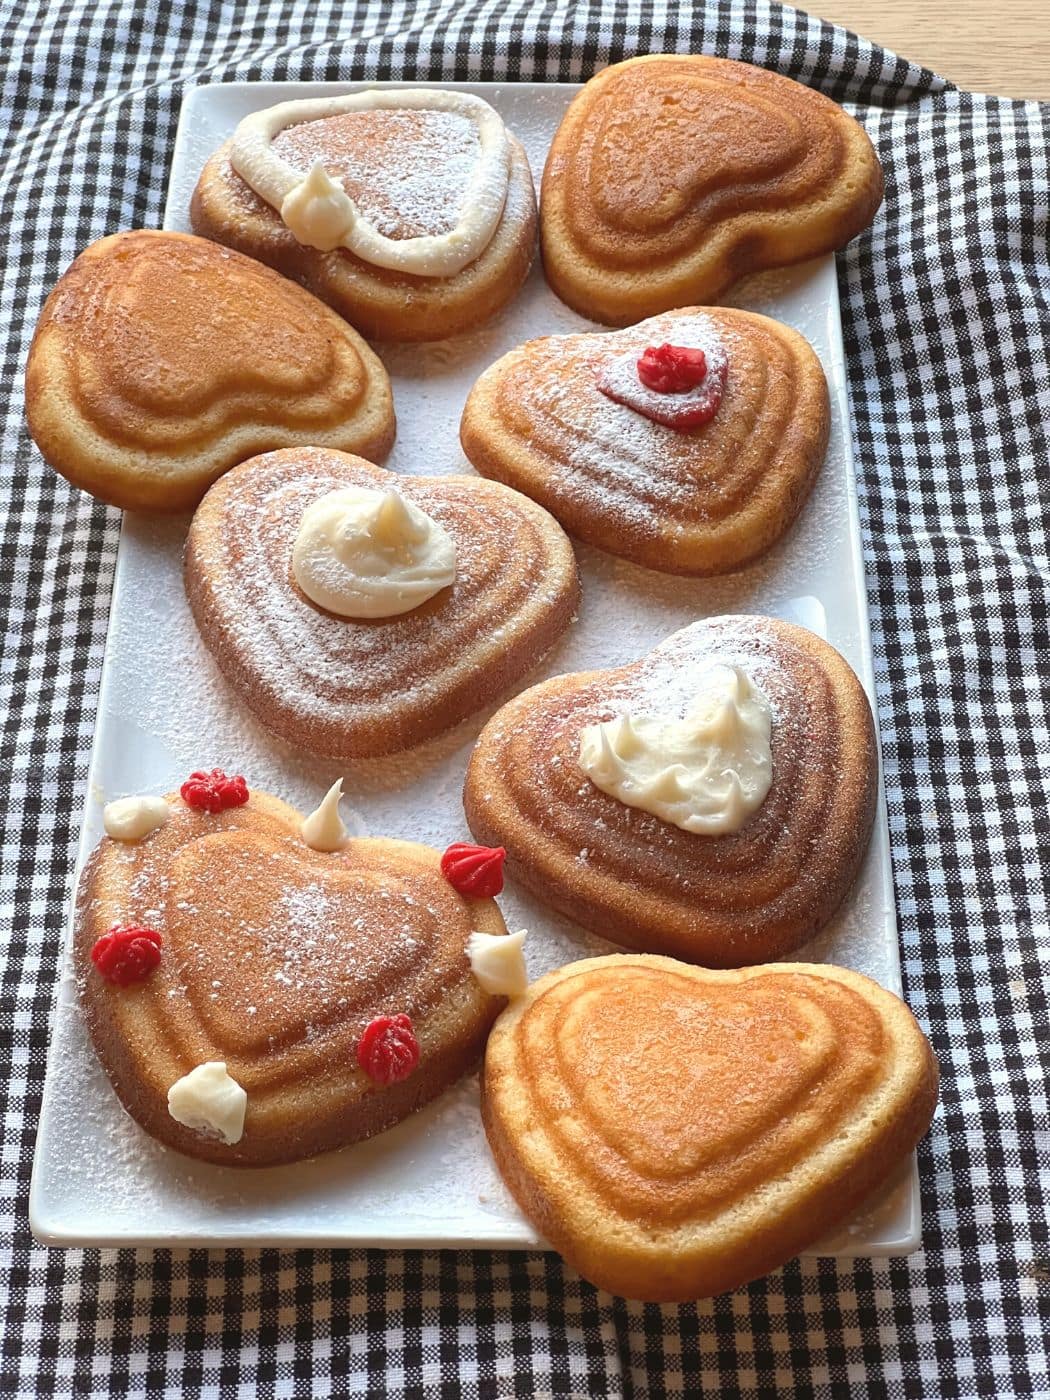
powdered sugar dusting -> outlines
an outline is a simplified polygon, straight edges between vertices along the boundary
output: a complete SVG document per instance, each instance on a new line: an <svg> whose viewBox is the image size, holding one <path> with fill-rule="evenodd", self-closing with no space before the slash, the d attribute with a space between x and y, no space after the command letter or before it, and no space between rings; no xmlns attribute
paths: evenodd
<svg viewBox="0 0 1050 1400"><path fill-rule="evenodd" d="M566 585L564 567L554 565L529 514L501 487L463 485L445 489L403 479L398 488L454 537L456 552L455 582L429 605L397 616L365 622L333 616L314 605L297 589L290 573L292 549L305 509L328 492L351 483L373 487L391 479L370 468L334 467L322 452L304 448L297 456L293 472L283 463L257 466L232 478L219 528L194 532L197 571L205 580L208 614L225 660L240 657L239 687L251 703L359 734L371 719L379 725L401 710L411 717L438 706L467 667L474 674L498 661L504 627L531 625L557 603Z"/></svg>
<svg viewBox="0 0 1050 1400"><path fill-rule="evenodd" d="M707 334L707 325L695 326L694 322L707 322L707 318L685 318L678 344L690 349L700 349L705 352L706 372L700 382L687 391L680 393L661 392L643 383L639 371L639 353L634 347L606 362L596 375L597 388L609 398L675 431L684 431L709 421L720 405L728 368L728 357L721 339Z"/></svg>
<svg viewBox="0 0 1050 1400"><path fill-rule="evenodd" d="M444 991L469 979L464 949L473 921L436 869L352 843L336 855L315 852L289 831L287 822L252 804L213 816L196 814L176 799L169 822L149 839L130 847L109 841L100 849L97 880L80 889L80 912L98 928L117 921L147 924L163 937L163 956L146 992L176 1017L196 1016L208 1037L207 1054L230 1059L249 1090L289 1071L284 1060L267 1061L276 1047L303 1053L317 1039L345 1060L362 1025L388 1006L423 1017L437 1006ZM89 896L89 890L103 891L105 902Z"/></svg>
<svg viewBox="0 0 1050 1400"><path fill-rule="evenodd" d="M340 179L347 193L381 234L393 240L448 233L457 225L467 184L481 153L476 125L459 113L417 110L348 113L287 128L272 141L275 153L306 174L316 160Z"/></svg>
<svg viewBox="0 0 1050 1400"><path fill-rule="evenodd" d="M777 654L777 641L760 618L748 619L746 631L730 627L715 629L710 622L699 622L676 633L649 653L635 674L609 687L610 704L621 699L650 712L654 709L664 718L684 719L696 697L698 676L715 665L741 668L762 691L769 703L773 721L782 724L790 717L781 700L785 681L784 668ZM697 654L697 639L704 651Z"/></svg>
<svg viewBox="0 0 1050 1400"><path fill-rule="evenodd" d="M578 759L580 733L585 725L605 722L624 714L657 716L662 720L683 720L696 700L699 677L715 665L738 666L762 692L771 709L775 783L779 759L787 761L796 780L818 735L802 727L807 711L799 705L797 682L790 668L784 665L783 644L761 618L742 617L699 621L665 639L626 671L615 671L583 686L580 692L542 701L529 711L515 714L513 728L492 738L508 748L504 772L511 801L519 801L556 843L570 849L576 841L575 860L582 864L596 859L620 877L623 873L624 828L635 832L631 840L644 839L649 859L649 877L658 868L661 889L687 894L691 886L691 864L683 858L682 835L674 826L648 813L627 807L599 791L587 777ZM713 848L699 845L693 848L699 856ZM760 807L756 823L766 820ZM545 754L545 765L535 761Z"/></svg>
<svg viewBox="0 0 1050 1400"><path fill-rule="evenodd" d="M511 374L507 394L512 420L524 430L528 424L532 449L541 453L550 468L549 480L566 500L617 519L638 534L656 536L665 528L667 518L693 521L704 518L719 492L719 482L696 468L693 433L685 434L656 422L600 392L598 376L639 356L647 345L665 341L705 350L715 365L729 364L730 379L734 357L744 352L742 337L702 313L686 317L668 313L624 331L588 336L586 340L553 337L543 341L538 362L530 361L527 372Z"/></svg>

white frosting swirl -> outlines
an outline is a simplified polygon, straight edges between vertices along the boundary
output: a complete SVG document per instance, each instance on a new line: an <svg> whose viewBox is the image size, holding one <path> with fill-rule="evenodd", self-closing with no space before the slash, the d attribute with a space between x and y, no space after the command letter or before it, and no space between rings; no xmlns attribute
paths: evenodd
<svg viewBox="0 0 1050 1400"><path fill-rule="evenodd" d="M175 1120L191 1129L216 1134L229 1146L239 1142L243 1134L248 1093L227 1073L226 1062L204 1062L175 1082L168 1091L168 1111Z"/></svg>
<svg viewBox="0 0 1050 1400"><path fill-rule="evenodd" d="M234 169L255 192L278 212L299 241L326 250L342 247L375 266L431 277L452 277L477 258L489 244L501 220L509 189L510 145L502 119L486 101L468 93L426 89L380 90L283 103L243 118L233 137L230 159ZM475 124L480 147L478 161L466 186L456 226L444 234L392 239L380 233L342 188L315 167L307 176L273 151L273 139L285 128L350 112L374 110L427 110L454 113Z"/></svg>
<svg viewBox="0 0 1050 1400"><path fill-rule="evenodd" d="M126 842L134 842L142 839L165 824L168 819L170 811L168 803L162 796L126 796L107 803L103 810L104 829L110 838Z"/></svg>
<svg viewBox="0 0 1050 1400"><path fill-rule="evenodd" d="M342 848L349 838L349 833L339 814L339 804L342 794L342 778L338 778L329 789L319 806L303 820L300 830L304 843L315 850L327 853L335 852Z"/></svg>
<svg viewBox="0 0 1050 1400"><path fill-rule="evenodd" d="M712 835L736 832L765 799L772 781L770 706L765 696L741 668L719 665L698 677L697 694L684 720L663 720L643 714L626 714L580 731L579 765L598 788L625 803L689 832Z"/></svg>
<svg viewBox="0 0 1050 1400"><path fill-rule="evenodd" d="M384 618L402 614L416 608L455 581L456 543L440 524L393 490L381 491L352 486L329 492L305 509L292 552L292 572L300 588L314 603L339 616L355 618Z"/></svg>
<svg viewBox="0 0 1050 1400"><path fill-rule="evenodd" d="M354 206L340 184L329 176L320 162L316 160L307 176L287 194L280 207L281 218L299 243L325 251L332 251L342 244L354 221Z"/></svg>
<svg viewBox="0 0 1050 1400"><path fill-rule="evenodd" d="M466 948L472 971L483 990L490 994L513 998L524 993L528 985L528 976L523 951L526 929L506 935L490 935L476 930L469 935Z"/></svg>

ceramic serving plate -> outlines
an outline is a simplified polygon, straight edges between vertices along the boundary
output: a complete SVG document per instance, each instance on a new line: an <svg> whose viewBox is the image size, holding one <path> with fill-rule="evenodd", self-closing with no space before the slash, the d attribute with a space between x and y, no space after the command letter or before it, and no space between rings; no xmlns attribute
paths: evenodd
<svg viewBox="0 0 1050 1400"><path fill-rule="evenodd" d="M153 1141L124 1113L87 1043L67 954L58 992L30 1199L31 1226L40 1241L68 1245L318 1245L536 1247L544 1244L505 1191L490 1156L479 1117L476 1075L400 1126L374 1140L311 1162L254 1172L220 1168L181 1157ZM410 755L339 766L303 759L266 736L230 692L199 641L183 594L179 562L188 521L126 516L121 537L78 866L101 836L103 802L127 792L166 792L196 768L220 765L245 774L249 782L309 809L341 772L357 830L444 845L468 837L459 797L471 746L491 709ZM831 257L741 284L733 301L796 326L817 348L831 386L832 432L826 464L797 525L764 561L728 579L691 581L653 573L580 546L583 598L578 621L528 682L561 672L621 665L698 616L727 612L768 613L797 620L822 633L845 655L875 698L834 261ZM380 348L393 382L399 427L391 469L428 475L467 470L457 438L462 405L478 374L505 351L530 337L592 328L553 296L537 267L509 311L476 333L433 345ZM870 851L856 887L837 919L797 957L851 966L899 992L900 965L885 811L881 804ZM164 227L187 231L190 194L205 160L248 112L282 101L349 90L337 84L233 84L193 89L182 106ZM814 1254L905 1254L920 1242L917 1175L913 1158L880 1200ZM576 88L568 85L461 85L491 101L529 151L537 181L554 132ZM530 974L611 949L510 885L500 900L510 928L527 927Z"/></svg>

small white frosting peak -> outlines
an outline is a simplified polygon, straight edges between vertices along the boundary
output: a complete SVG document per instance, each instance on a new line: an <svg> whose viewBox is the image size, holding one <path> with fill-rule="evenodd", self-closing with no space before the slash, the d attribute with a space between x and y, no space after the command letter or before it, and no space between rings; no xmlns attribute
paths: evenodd
<svg viewBox="0 0 1050 1400"><path fill-rule="evenodd" d="M191 1129L216 1134L228 1145L236 1144L242 1138L247 1104L247 1092L227 1073L226 1062L204 1062L175 1082L168 1091L168 1111L175 1120Z"/></svg>
<svg viewBox="0 0 1050 1400"><path fill-rule="evenodd" d="M139 841L166 823L170 813L169 805L163 797L151 796L127 796L112 801L105 805L103 812L103 820L106 833L110 838L126 842Z"/></svg>
<svg viewBox="0 0 1050 1400"><path fill-rule="evenodd" d="M379 618L396 616L414 609L455 581L456 549L454 540L442 526L394 490L381 491L352 486L327 493L305 509L292 552L292 572L300 588L314 603L337 615L354 618Z"/></svg>
<svg viewBox="0 0 1050 1400"><path fill-rule="evenodd" d="M354 206L341 185L330 177L320 161L315 161L306 177L289 191L280 207L281 218L299 243L327 252L341 246L355 220Z"/></svg>
<svg viewBox="0 0 1050 1400"><path fill-rule="evenodd" d="M339 778L330 788L317 808L304 819L301 825L301 835L305 844L315 850L323 852L334 852L342 848L349 838L349 833L339 815L339 804L342 794L342 778Z"/></svg>
<svg viewBox="0 0 1050 1400"><path fill-rule="evenodd" d="M505 935L490 935L476 930L468 936L466 949L472 972L484 991L490 994L513 998L522 995L528 986L528 977L523 951L527 930Z"/></svg>
<svg viewBox="0 0 1050 1400"><path fill-rule="evenodd" d="M629 806L640 808L691 833L714 835L736 832L765 799L772 781L771 716L768 700L741 668L719 665L698 677L696 696L684 720L664 720L641 714L626 714L580 731L579 765L597 787Z"/></svg>

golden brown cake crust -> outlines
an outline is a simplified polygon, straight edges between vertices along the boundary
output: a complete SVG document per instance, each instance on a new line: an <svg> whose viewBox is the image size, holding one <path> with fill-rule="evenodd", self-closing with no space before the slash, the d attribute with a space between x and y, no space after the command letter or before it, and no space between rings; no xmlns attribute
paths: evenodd
<svg viewBox="0 0 1050 1400"><path fill-rule="evenodd" d="M775 964L732 972L703 970L661 957L621 955L575 962L540 979L500 1015L488 1039L483 1076L482 1113L493 1155L516 1201L550 1243L590 1282L620 1295L656 1302L684 1302L734 1289L779 1267L844 1221L890 1176L929 1127L937 1100L938 1069L928 1042L903 1001L860 974L827 965Z"/></svg>
<svg viewBox="0 0 1050 1400"><path fill-rule="evenodd" d="M203 639L231 686L267 728L298 748L330 758L358 758L401 751L446 730L502 694L534 666L568 626L578 603L579 584L573 547L556 521L531 500L501 485L466 476L414 477L394 475L353 456L314 449L294 449L247 461L216 484L195 513L187 541L184 578L191 609ZM298 589L291 574L291 551L304 508L323 494L352 484L382 491L393 487L439 522L456 540L456 582L413 611L390 619L360 620L336 617L311 603Z"/></svg>
<svg viewBox="0 0 1050 1400"><path fill-rule="evenodd" d="M640 57L610 67L591 79L570 106L551 145L541 187L541 245L547 279L560 297L583 315L619 326L676 306L715 300L743 275L760 269L791 264L840 248L870 223L882 199L884 176L864 129L832 100L784 76L728 59L671 55Z"/></svg>
<svg viewBox="0 0 1050 1400"><path fill-rule="evenodd" d="M536 895L580 924L626 947L669 955L715 968L762 963L797 949L831 918L852 884L869 842L877 794L877 748L870 707L858 678L834 648L804 628L771 618L728 616L701 621L675 634L640 661L615 671L593 671L557 677L520 694L497 712L482 731L468 767L463 802L471 830L480 842L506 846L508 872ZM593 785L577 763L581 728L632 711L679 719L692 699L695 674L717 663L740 665L758 684L772 705L772 785L763 803L735 834L716 836L696 835L622 802Z"/></svg>
<svg viewBox="0 0 1050 1400"><path fill-rule="evenodd" d="M138 229L105 237L82 252L52 290L40 317L26 366L26 406L30 432L48 463L77 486L123 509L174 512L192 508L216 478L243 458L272 448L309 443L349 450L381 461L392 445L395 425L390 383L383 365L359 335L314 297L259 263L190 235Z"/></svg>
<svg viewBox="0 0 1050 1400"><path fill-rule="evenodd" d="M803 335L770 318L741 310L690 307L650 319L623 331L541 338L515 348L486 370L469 394L461 422L461 443L475 469L528 494L551 511L572 534L607 551L663 572L697 575L726 573L761 557L794 522L825 457L830 425L828 389L819 359ZM702 427L681 431L656 423L602 393L597 386L598 370L627 351L641 353L650 345L679 344L699 325L721 344L729 358L725 390L716 415Z"/></svg>
<svg viewBox="0 0 1050 1400"><path fill-rule="evenodd" d="M138 843L103 839L83 870L78 891L74 957L86 1019L96 1051L127 1111L154 1137L183 1153L218 1163L257 1167L293 1161L346 1145L382 1131L441 1093L475 1063L502 999L486 995L472 975L464 950L470 931L507 932L495 901L464 899L439 873L439 852L410 842L353 838L341 852L325 854L308 849L299 836L300 813L275 797L253 790L247 805L215 815L192 810L174 793L168 823ZM183 1126L167 1113L167 1090L177 1079L209 1060L222 1060L249 1096L244 1135L234 1146ZM373 1017L401 1012L409 1014L422 1051L419 1066L407 1079L381 1089L357 1066L355 1045ZM117 923L150 927L163 935L161 964L146 982L122 988L105 981L91 965L91 949L98 938Z"/></svg>
<svg viewBox="0 0 1050 1400"><path fill-rule="evenodd" d="M244 252L302 284L368 337L390 341L434 341L472 329L493 317L517 294L527 275L536 250L537 217L535 191L527 157L520 143L511 136L511 176L504 216L488 246L475 261L451 278L422 277L370 265L342 248L328 253L300 244L274 209L259 197L230 166L228 142L207 161L191 199L191 224L198 234ZM335 127L322 145L332 149L329 167L345 150L348 138ZM354 114L358 125L368 115L378 118L391 114ZM404 232L413 236L429 230L409 227ZM302 158L305 174L314 151Z"/></svg>

